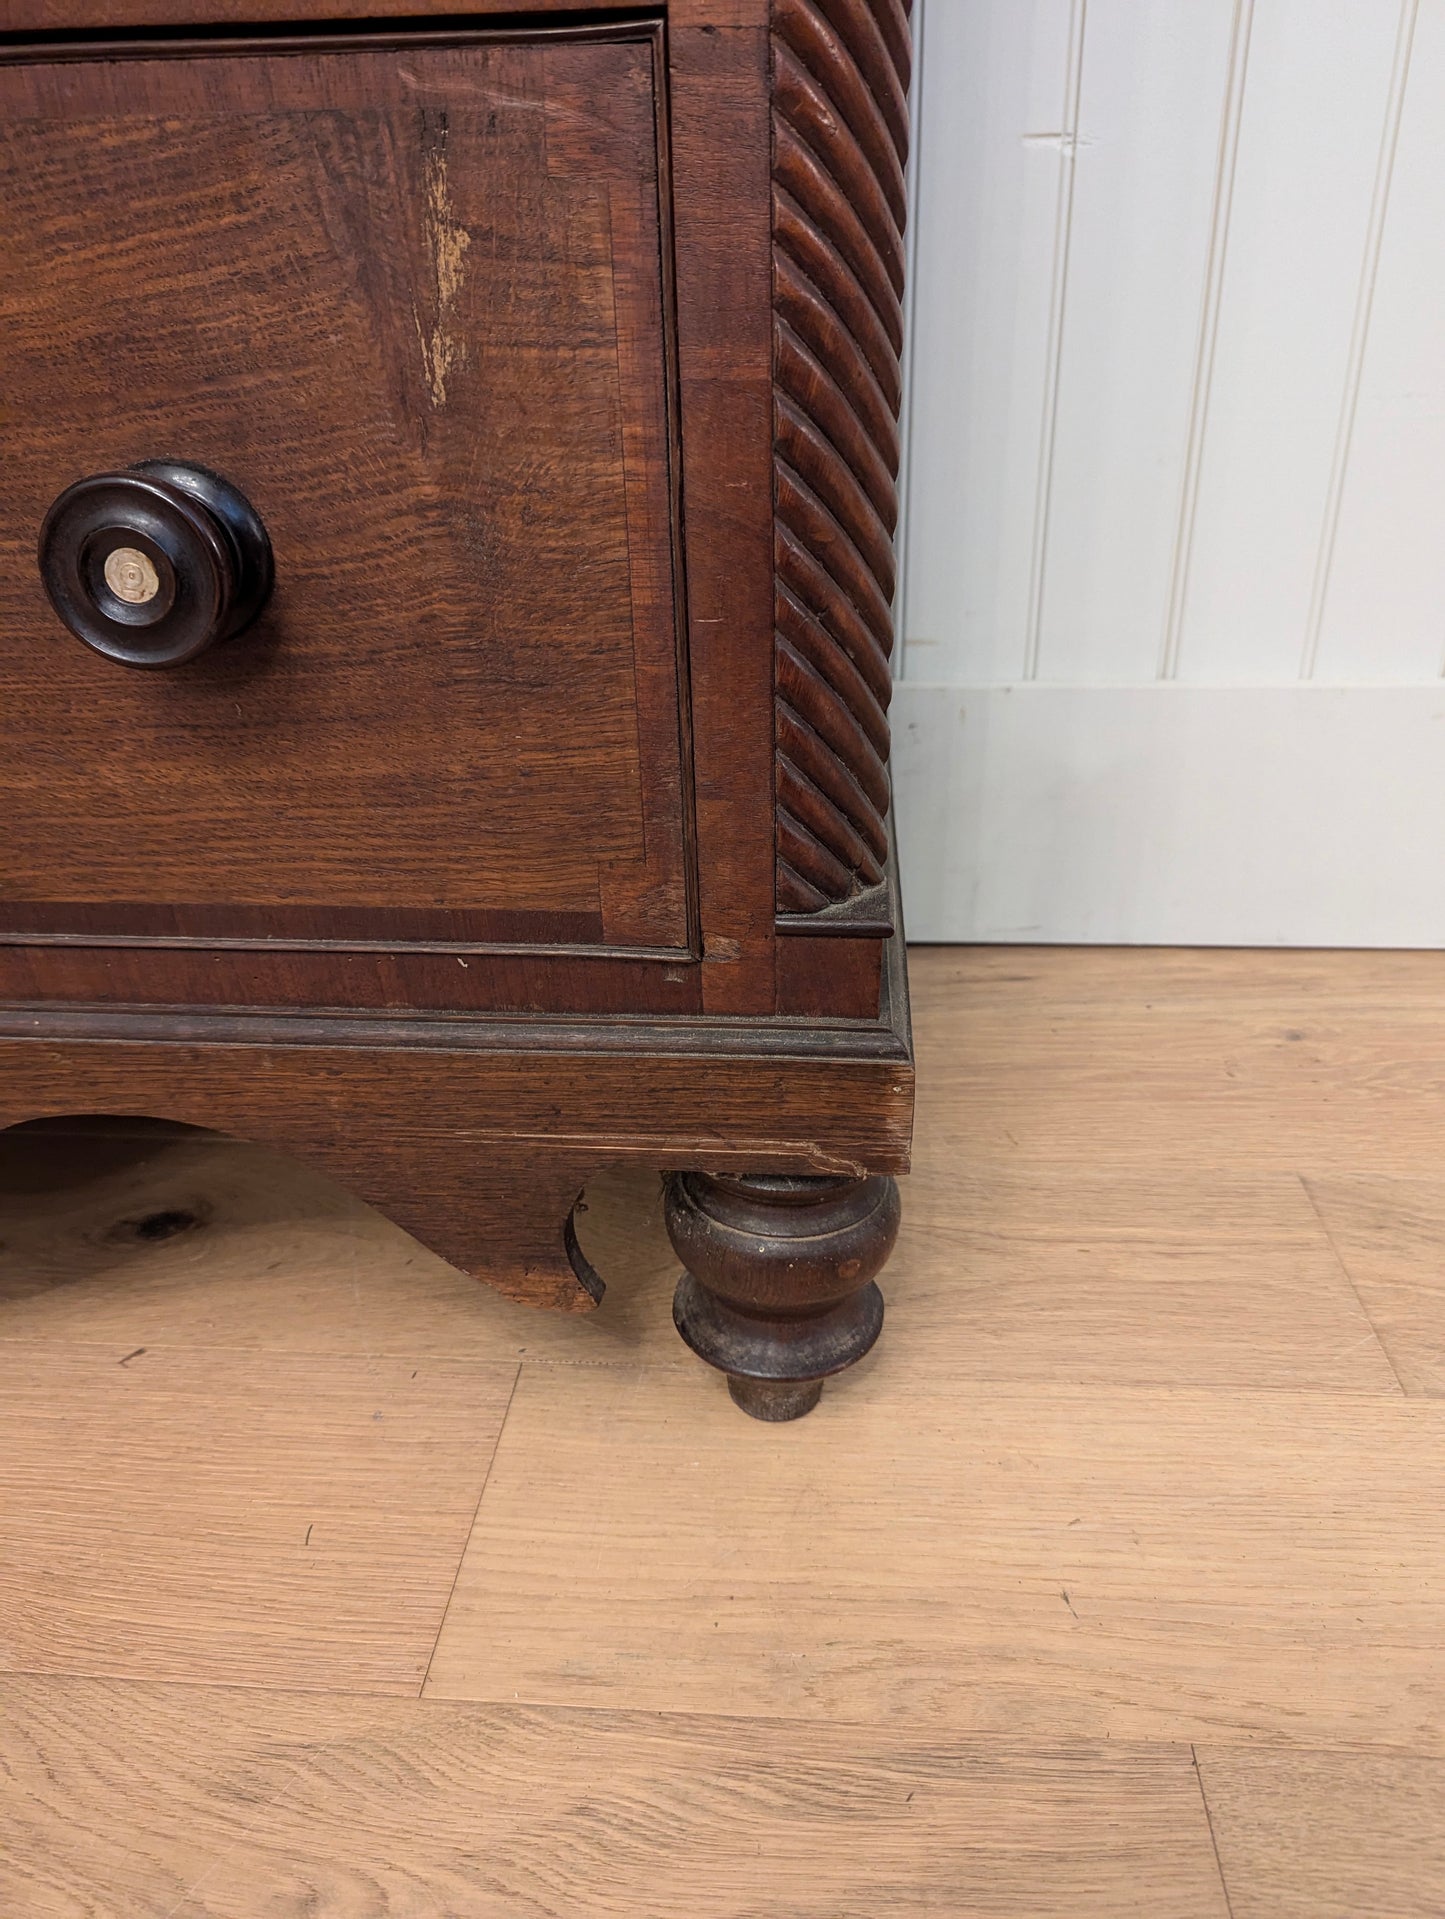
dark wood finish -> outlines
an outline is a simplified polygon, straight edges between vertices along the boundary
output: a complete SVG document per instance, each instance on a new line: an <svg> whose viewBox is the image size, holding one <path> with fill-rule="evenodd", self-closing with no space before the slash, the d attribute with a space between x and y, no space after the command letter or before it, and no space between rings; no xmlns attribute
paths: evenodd
<svg viewBox="0 0 1445 1919"><path fill-rule="evenodd" d="M274 937L268 906L504 911L524 941L528 912L596 914L608 946L690 948L686 879L654 29L624 37L472 38L458 45L237 52L0 66L0 328L7 372L7 460L0 470L0 616L8 635L0 697L24 749L0 762L0 885L9 901L228 906L232 936ZM221 470L252 499L276 549L276 592L245 647L220 649L159 681L120 673L71 644L46 603L29 551L53 495L87 473L161 456Z"/></svg>
<svg viewBox="0 0 1445 1919"><path fill-rule="evenodd" d="M78 640L106 658L141 669L173 668L244 632L260 613L274 585L274 560L263 523L240 491L205 468L152 460L117 474L93 475L69 485L50 507L41 529L38 560L41 579L55 612Z"/></svg>
<svg viewBox="0 0 1445 1919"><path fill-rule="evenodd" d="M457 1264L529 1303L585 1311L600 1292L569 1227L578 1192L600 1167L628 1160L674 1173L672 1224L688 1264L678 1323L758 1417L796 1417L872 1341L912 1119L912 1064L886 780L907 35L903 0L675 0L638 12L479 0L462 20L425 0L0 0L0 336L9 460L0 472L0 622L19 640L0 665L0 1125L65 1113L147 1114L253 1137L316 1160ZM46 606L33 555L44 508L74 479L159 457L213 467L252 500L275 544L276 592L248 633L164 673L137 673L85 653Z"/></svg>
<svg viewBox="0 0 1445 1919"><path fill-rule="evenodd" d="M327 1169L454 1263L528 1303L582 1311L595 1302L596 1286L569 1256L566 1223L579 1190L599 1169L617 1163L845 1173L906 1169L913 1093L905 1005L890 1004L882 1020L797 1026L739 1020L512 1022L478 1020L0 1008L0 1126L68 1112L143 1114L209 1127L292 1150Z"/></svg>
<svg viewBox="0 0 1445 1919"><path fill-rule="evenodd" d="M699 968L680 957L642 962L634 956L581 952L536 953L444 948L436 951L291 951L266 948L104 946L0 942L0 1000L171 1006L354 1008L358 1010L620 1014L699 1010Z"/></svg>
<svg viewBox="0 0 1445 1919"><path fill-rule="evenodd" d="M668 1183L666 1217L670 1239L685 1268L675 1296L674 1317L683 1339L706 1361L726 1374L735 1403L756 1418L779 1422L803 1416L818 1403L824 1379L846 1369L868 1351L881 1333L884 1301L874 1280L892 1250L899 1226L899 1197L894 1179L691 1173L674 1176Z"/></svg>
<svg viewBox="0 0 1445 1919"><path fill-rule="evenodd" d="M295 24L328 21L402 20L423 22L429 17L457 18L456 0L0 0L0 33L35 36L70 32L98 37L132 30L245 27L264 23ZM664 0L670 24L685 31L715 32L720 29L766 25L771 0ZM577 0L530 0L522 7L514 0L470 0L464 14L468 18L576 16L589 10Z"/></svg>
<svg viewBox="0 0 1445 1919"><path fill-rule="evenodd" d="M898 464L909 52L907 0L775 0L772 13L777 765L776 769L777 901L780 914L811 913L881 884L887 857L889 705Z"/></svg>
<svg viewBox="0 0 1445 1919"><path fill-rule="evenodd" d="M703 1003L710 1013L770 1013L774 1005L772 830L766 811L740 801L772 788L771 649L756 642L770 628L771 455L770 251L767 203L769 47L763 7L756 29L722 32L702 30L670 32L672 127L687 570L699 888L704 959Z"/></svg>
<svg viewBox="0 0 1445 1919"><path fill-rule="evenodd" d="M781 1015L806 1017L824 1010L836 1016L869 1019L877 1016L882 976L883 943L875 938L850 939L795 937L779 941L777 956L777 1010Z"/></svg>

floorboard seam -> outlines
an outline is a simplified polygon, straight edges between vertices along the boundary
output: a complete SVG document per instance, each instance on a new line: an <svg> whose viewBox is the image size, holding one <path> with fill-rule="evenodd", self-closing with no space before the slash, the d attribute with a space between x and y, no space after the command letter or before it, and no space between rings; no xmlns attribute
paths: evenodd
<svg viewBox="0 0 1445 1919"><path fill-rule="evenodd" d="M522 1363L518 1362L511 1387L467 1532L458 1556L454 1574L423 1677L416 1695L419 1700L424 1696L436 1655L485 1495L501 1446L522 1370Z"/></svg>
<svg viewBox="0 0 1445 1919"><path fill-rule="evenodd" d="M1389 1350L1376 1324L1318 1203L1308 1179L1302 1174L1297 1174L1298 1178L1338 1266L1355 1298L1367 1325L1386 1362L1402 1397L1410 1397Z"/></svg>
<svg viewBox="0 0 1445 1919"><path fill-rule="evenodd" d="M1234 1911L1227 1879L1223 1866L1195 1743L1190 1744L1191 1761L1209 1834L1212 1849L1228 1919L1234 1919Z"/></svg>

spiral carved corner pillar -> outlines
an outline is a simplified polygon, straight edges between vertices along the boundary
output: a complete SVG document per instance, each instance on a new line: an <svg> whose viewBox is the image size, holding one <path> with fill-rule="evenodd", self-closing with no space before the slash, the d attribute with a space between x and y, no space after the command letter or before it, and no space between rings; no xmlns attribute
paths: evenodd
<svg viewBox="0 0 1445 1919"><path fill-rule="evenodd" d="M810 914L843 904L882 881L887 854L888 762L898 469L910 60L909 0L774 0L772 20L774 360L775 724L778 913Z"/></svg>

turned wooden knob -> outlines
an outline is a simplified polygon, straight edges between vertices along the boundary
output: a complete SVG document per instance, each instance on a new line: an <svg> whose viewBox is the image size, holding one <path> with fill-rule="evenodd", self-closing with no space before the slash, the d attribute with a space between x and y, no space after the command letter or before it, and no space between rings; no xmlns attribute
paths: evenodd
<svg viewBox="0 0 1445 1919"><path fill-rule="evenodd" d="M243 631L256 618L272 588L273 562L269 539L257 514L237 488L202 467L153 460L123 471L96 475L70 485L49 508L39 538L39 569L49 599L68 630L94 651L126 665L145 668L176 666Z"/></svg>

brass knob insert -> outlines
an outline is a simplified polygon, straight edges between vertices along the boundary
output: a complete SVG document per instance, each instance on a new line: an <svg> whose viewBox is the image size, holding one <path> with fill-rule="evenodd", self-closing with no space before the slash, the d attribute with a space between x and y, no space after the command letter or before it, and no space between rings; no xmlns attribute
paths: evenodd
<svg viewBox="0 0 1445 1919"><path fill-rule="evenodd" d="M205 468L157 460L75 482L59 496L46 515L39 542L40 575L52 604L69 631L99 654L133 667L154 668L178 665L243 631L257 617L271 590L274 569L270 542L258 516L238 489Z"/></svg>
<svg viewBox="0 0 1445 1919"><path fill-rule="evenodd" d="M134 547L121 546L111 550L104 563L103 576L106 585L124 602L131 605L146 605L160 593L160 583L156 568L145 553Z"/></svg>

